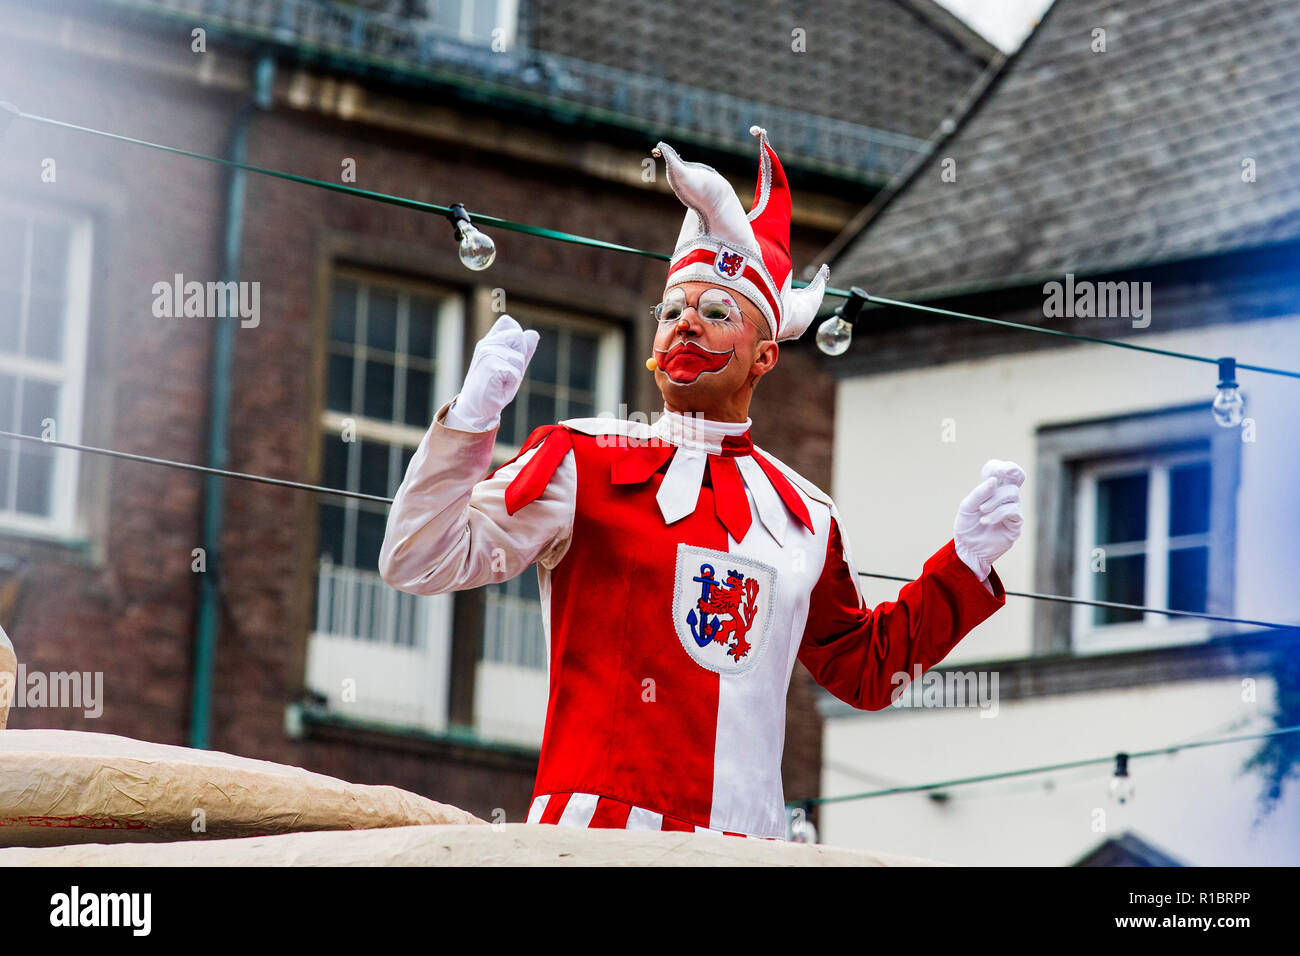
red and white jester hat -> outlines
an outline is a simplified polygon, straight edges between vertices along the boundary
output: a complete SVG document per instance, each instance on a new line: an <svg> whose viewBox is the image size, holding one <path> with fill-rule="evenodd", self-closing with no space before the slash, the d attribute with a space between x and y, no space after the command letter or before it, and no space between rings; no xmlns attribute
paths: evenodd
<svg viewBox="0 0 1300 956"><path fill-rule="evenodd" d="M824 263L808 287L792 289L792 263L789 249L792 207L790 191L782 165L769 144L766 130L753 125L749 132L760 139L760 172L751 211L747 215L729 182L709 165L683 161L672 147L660 141L651 153L664 157L669 185L688 208L669 267L665 291L684 282L707 281L747 296L761 311L769 323L770 338L780 341L798 338L817 315L830 270Z"/></svg>

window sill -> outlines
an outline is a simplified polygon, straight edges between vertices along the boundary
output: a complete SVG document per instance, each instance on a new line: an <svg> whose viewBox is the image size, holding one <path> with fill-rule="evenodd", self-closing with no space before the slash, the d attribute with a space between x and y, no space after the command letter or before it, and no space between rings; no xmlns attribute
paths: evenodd
<svg viewBox="0 0 1300 956"><path fill-rule="evenodd" d="M1270 668L1283 655L1294 654L1300 628L1267 630L1209 638L1201 642L1159 647L1087 653L1062 653L934 667L927 672L939 675L949 672L964 674L984 672L998 674L997 700L1003 702L1076 693L1092 693L1186 681L1255 674ZM818 700L818 710L824 718L865 714L820 689ZM915 714L914 707L902 711Z"/></svg>
<svg viewBox="0 0 1300 956"><path fill-rule="evenodd" d="M536 773L539 757L538 749L484 740L466 728L452 728L444 733L335 714L313 706L291 704L286 710L286 733L296 739L342 743L366 749L384 749L416 754L429 757L530 773Z"/></svg>
<svg viewBox="0 0 1300 956"><path fill-rule="evenodd" d="M1226 630L1230 625L1206 620L1187 619L1150 624L1141 622L1112 625L1088 630L1074 637L1073 655L1090 657L1101 654L1123 653L1201 644L1216 638L1215 627Z"/></svg>
<svg viewBox="0 0 1300 956"><path fill-rule="evenodd" d="M89 564L93 562L94 542L83 535L11 524L0 522L0 551L7 551L28 559Z"/></svg>

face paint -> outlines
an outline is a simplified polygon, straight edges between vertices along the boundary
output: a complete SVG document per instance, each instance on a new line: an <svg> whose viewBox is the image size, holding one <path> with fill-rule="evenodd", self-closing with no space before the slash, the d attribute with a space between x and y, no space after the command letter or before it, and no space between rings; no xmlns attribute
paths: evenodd
<svg viewBox="0 0 1300 956"><path fill-rule="evenodd" d="M702 374L719 372L729 364L735 353L735 347L722 351L714 351L706 349L692 341L680 341L669 349L655 349L658 367L676 384L691 384Z"/></svg>

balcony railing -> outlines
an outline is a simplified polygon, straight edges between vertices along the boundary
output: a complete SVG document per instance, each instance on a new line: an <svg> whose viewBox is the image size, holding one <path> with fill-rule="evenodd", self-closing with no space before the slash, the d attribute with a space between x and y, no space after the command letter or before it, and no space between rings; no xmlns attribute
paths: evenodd
<svg viewBox="0 0 1300 956"><path fill-rule="evenodd" d="M476 672L475 723L479 736L527 745L540 746L544 727L549 685L547 653L541 607L536 598L505 594L489 587L486 598L483 644ZM531 568L526 574L536 573Z"/></svg>
<svg viewBox="0 0 1300 956"><path fill-rule="evenodd" d="M925 142L911 136L777 106L542 51L520 48L502 52L462 41L426 22L323 0L93 0L96 6L185 17L189 23L339 58L361 68L380 68L410 77L473 87L478 96L493 96L648 132L657 137L678 138L743 154L755 149L747 129L754 123L767 127L787 164L803 166L862 181L883 181L900 171Z"/></svg>
<svg viewBox="0 0 1300 956"><path fill-rule="evenodd" d="M548 666L541 608L536 600L501 594L489 589L486 599L485 616L485 629L481 656L482 660L545 672Z"/></svg>
<svg viewBox="0 0 1300 956"><path fill-rule="evenodd" d="M327 697L329 709L342 713L437 731L447 727L452 610L451 595L422 596L396 591L385 584L377 572L337 566L324 559L319 564L316 625L308 648L307 685Z"/></svg>

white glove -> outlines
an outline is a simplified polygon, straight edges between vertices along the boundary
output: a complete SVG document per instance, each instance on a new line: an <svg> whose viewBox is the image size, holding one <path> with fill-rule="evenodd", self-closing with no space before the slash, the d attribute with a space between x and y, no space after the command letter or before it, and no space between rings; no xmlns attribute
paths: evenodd
<svg viewBox="0 0 1300 956"><path fill-rule="evenodd" d="M445 415L444 424L458 430L479 432L493 429L499 425L501 412L516 395L540 337L536 330L525 330L509 315L503 314L489 331L476 345L463 386Z"/></svg>
<svg viewBox="0 0 1300 956"><path fill-rule="evenodd" d="M989 460L981 470L983 481L961 502L954 525L954 543L956 552L982 582L989 577L993 562L1007 552L1021 533L1023 518L1020 509L1020 488L1026 477L1024 470L1011 461Z"/></svg>

